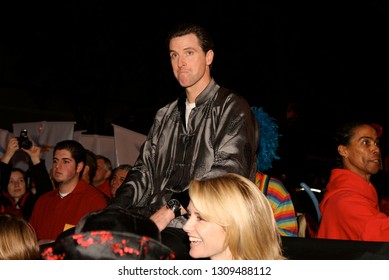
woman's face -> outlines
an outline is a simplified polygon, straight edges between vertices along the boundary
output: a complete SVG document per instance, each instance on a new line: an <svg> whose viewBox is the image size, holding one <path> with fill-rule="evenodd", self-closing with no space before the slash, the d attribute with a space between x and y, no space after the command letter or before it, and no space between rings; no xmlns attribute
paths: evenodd
<svg viewBox="0 0 389 280"><path fill-rule="evenodd" d="M128 172L127 170L119 169L115 171L112 177L110 184L111 196L114 197L116 196L116 192L117 190L121 185L124 181L126 177Z"/></svg>
<svg viewBox="0 0 389 280"><path fill-rule="evenodd" d="M20 199L26 192L26 184L25 179L23 175L20 171L12 171L10 177L10 179L8 185L8 192L12 198L16 200Z"/></svg>
<svg viewBox="0 0 389 280"><path fill-rule="evenodd" d="M183 227L184 231L188 234L190 242L190 253L191 257L196 258L209 258L213 260L227 260L232 258L231 254L228 247L225 248L226 231L221 226L215 223L204 220L192 202L190 201L188 208L189 219Z"/></svg>

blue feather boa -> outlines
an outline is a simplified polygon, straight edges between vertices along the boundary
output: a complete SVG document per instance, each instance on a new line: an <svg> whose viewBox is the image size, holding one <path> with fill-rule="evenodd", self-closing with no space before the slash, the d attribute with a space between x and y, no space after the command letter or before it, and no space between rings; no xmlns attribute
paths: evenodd
<svg viewBox="0 0 389 280"><path fill-rule="evenodd" d="M274 119L267 114L262 108L252 107L251 108L256 118L260 128L260 140L259 147L257 153L257 170L262 173L272 167L272 163L274 159L280 159L276 152L279 146L279 138L278 127Z"/></svg>

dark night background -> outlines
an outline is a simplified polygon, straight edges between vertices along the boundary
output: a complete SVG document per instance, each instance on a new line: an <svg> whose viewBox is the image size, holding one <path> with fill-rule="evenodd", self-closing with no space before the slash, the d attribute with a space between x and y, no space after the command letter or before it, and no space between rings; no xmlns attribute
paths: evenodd
<svg viewBox="0 0 389 280"><path fill-rule="evenodd" d="M246 97L252 106L262 107L276 119L284 138L281 142L280 153L286 157L302 155L323 159L328 155L330 138L337 123L348 116L364 116L384 126L384 137L387 124L385 97L389 87L388 72L388 33L389 5L387 1L296 1L193 1L189 2L177 1L141 2L97 0L73 1L0 1L0 89L2 100L0 104L0 128L12 131L12 123L36 121L77 121L76 129L86 129L91 134L112 135L112 123L146 134L157 109L176 98L182 92L173 76L164 39L168 29L173 23L183 20L197 21L205 25L213 33L216 44L213 75L219 84L233 89ZM287 104L295 104L299 118L291 128L285 120Z"/></svg>

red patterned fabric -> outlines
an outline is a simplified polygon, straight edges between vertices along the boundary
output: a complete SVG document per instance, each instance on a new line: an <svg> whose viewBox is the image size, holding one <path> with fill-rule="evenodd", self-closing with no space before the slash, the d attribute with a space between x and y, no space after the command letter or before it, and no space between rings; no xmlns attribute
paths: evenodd
<svg viewBox="0 0 389 280"><path fill-rule="evenodd" d="M167 247L158 241L148 237L126 232L108 231L91 231L83 233L70 235L56 242L54 246L45 248L42 252L42 259L49 260L86 260L90 259L111 260L118 259L141 260L168 260L175 259L174 253Z"/></svg>

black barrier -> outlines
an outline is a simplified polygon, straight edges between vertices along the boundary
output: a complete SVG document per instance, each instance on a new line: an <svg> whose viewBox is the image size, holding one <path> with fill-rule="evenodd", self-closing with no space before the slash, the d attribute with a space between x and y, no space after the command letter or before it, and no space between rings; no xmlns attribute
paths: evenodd
<svg viewBox="0 0 389 280"><path fill-rule="evenodd" d="M370 242L360 241L340 240L313 238L283 237L282 238L284 254L288 259L295 260L389 260L389 242Z"/></svg>

